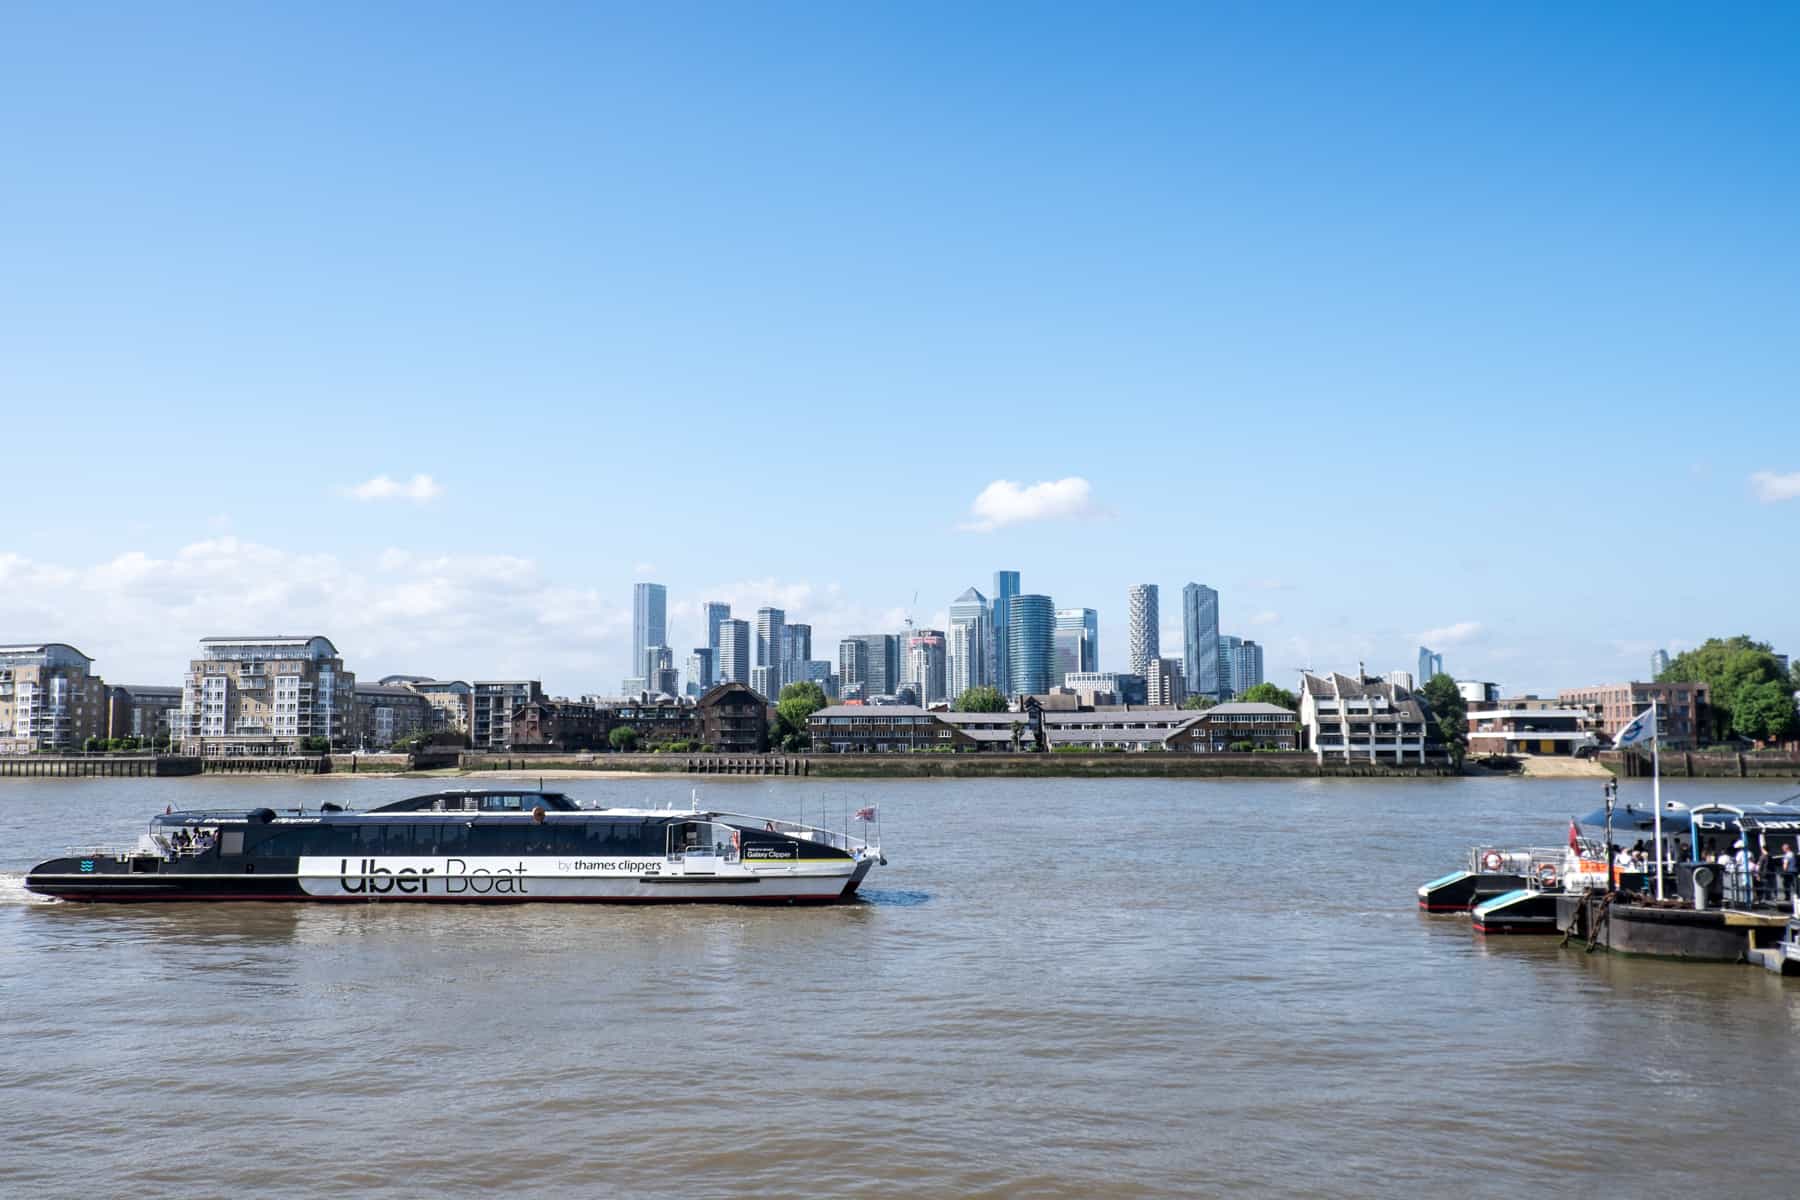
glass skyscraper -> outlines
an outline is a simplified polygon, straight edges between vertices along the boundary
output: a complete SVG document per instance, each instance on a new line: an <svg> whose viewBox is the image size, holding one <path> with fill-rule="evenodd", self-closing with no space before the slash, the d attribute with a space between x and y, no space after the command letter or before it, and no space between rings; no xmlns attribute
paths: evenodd
<svg viewBox="0 0 1800 1200"><path fill-rule="evenodd" d="M1418 651L1418 669L1416 677L1416 686L1422 688L1436 675L1444 673L1442 654L1421 646Z"/></svg>
<svg viewBox="0 0 1800 1200"><path fill-rule="evenodd" d="M639 583L634 586L631 674L635 676L647 675L650 669L646 657L649 649L667 645L666 608L666 589L663 585L651 583Z"/></svg>
<svg viewBox="0 0 1800 1200"><path fill-rule="evenodd" d="M1098 672L1098 617L1096 609L1087 608L1057 609L1055 633L1055 665L1053 671L1053 686L1066 686L1066 675Z"/></svg>
<svg viewBox="0 0 1800 1200"><path fill-rule="evenodd" d="M1053 684L1054 652L1055 614L1052 599L1042 594L1013 595L1009 601L1008 626L1009 695L1044 694Z"/></svg>
<svg viewBox="0 0 1800 1200"><path fill-rule="evenodd" d="M1219 596L1217 591L1205 585L1191 582L1183 588L1184 654L1187 686L1190 694L1219 698L1222 686L1219 638Z"/></svg>
<svg viewBox="0 0 1800 1200"><path fill-rule="evenodd" d="M948 694L953 701L971 687L989 686L994 679L995 654L991 612L987 598L974 588L968 588L949 607L947 654Z"/></svg>
<svg viewBox="0 0 1800 1200"><path fill-rule="evenodd" d="M995 678L1004 693L1012 696L1010 656L1010 607L1012 599L1019 594L1020 572L1004 570L995 572L991 626L995 649Z"/></svg>

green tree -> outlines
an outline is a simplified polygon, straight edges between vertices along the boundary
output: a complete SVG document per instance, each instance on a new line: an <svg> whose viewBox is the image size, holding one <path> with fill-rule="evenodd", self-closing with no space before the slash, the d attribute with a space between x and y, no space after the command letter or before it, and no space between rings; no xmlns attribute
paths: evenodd
<svg viewBox="0 0 1800 1200"><path fill-rule="evenodd" d="M1180 707L1185 710L1203 711L1216 706L1218 702L1211 696L1196 694L1185 698Z"/></svg>
<svg viewBox="0 0 1800 1200"><path fill-rule="evenodd" d="M827 705L827 699L822 688L816 682L804 681L788 684L782 688L776 706L776 739L781 748L788 751L804 750L811 744L808 720L812 714Z"/></svg>
<svg viewBox="0 0 1800 1200"><path fill-rule="evenodd" d="M1299 701L1295 694L1271 683L1264 682L1247 689L1236 697L1238 702L1274 704L1292 711L1298 711Z"/></svg>
<svg viewBox="0 0 1800 1200"><path fill-rule="evenodd" d="M960 712L993 713L1007 712L1008 707L1006 699L997 688L983 686L969 688L956 698L953 706L954 710Z"/></svg>
<svg viewBox="0 0 1800 1200"><path fill-rule="evenodd" d="M300 739L300 750L305 753L320 754L328 753L332 747L327 737L316 735L312 735Z"/></svg>
<svg viewBox="0 0 1800 1200"><path fill-rule="evenodd" d="M1451 676L1441 673L1429 679L1419 693L1429 711L1439 738L1445 745L1454 763L1460 768L1466 754L1467 744L1467 712L1466 703Z"/></svg>
<svg viewBox="0 0 1800 1200"><path fill-rule="evenodd" d="M1658 682L1698 682L1707 684L1714 732L1721 736L1732 734L1764 742L1777 741L1793 732L1796 722L1792 696L1794 674L1782 670L1769 645L1739 634L1729 638L1710 638L1698 648L1680 653L1658 677Z"/></svg>
<svg viewBox="0 0 1800 1200"><path fill-rule="evenodd" d="M608 735L608 743L615 752L629 753L636 748L639 736L634 727L627 725L620 725L612 729Z"/></svg>

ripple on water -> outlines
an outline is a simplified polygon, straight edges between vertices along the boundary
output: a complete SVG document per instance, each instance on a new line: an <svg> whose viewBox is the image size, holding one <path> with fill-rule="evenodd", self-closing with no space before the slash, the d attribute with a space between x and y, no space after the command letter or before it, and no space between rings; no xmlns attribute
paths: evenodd
<svg viewBox="0 0 1800 1200"><path fill-rule="evenodd" d="M163 804L313 803L325 792L360 805L420 790L413 781L8 781L0 800L0 1125L9 1135L3 1191L181 1193L197 1161L218 1194L356 1193L362 1200L506 1190L519 1194L1116 1196L1417 1194L1451 1179L1475 1196L1547 1187L1616 1191L1618 1162L1671 1195L1715 1185L1707 1164L1684 1153L1693 1118L1750 1129L1787 1108L1786 1082L1800 1076L1800 985L1755 972L1607 959L1530 941L1476 940L1466 919L1420 917L1412 890L1481 841L1530 843L1555 834L1590 798L1561 784L1322 781L1271 783L1015 781L846 785L773 781L713 785L726 807L797 815L803 806L880 803L894 862L874 870L859 904L818 909L307 906L123 907L62 904L24 892L22 870L69 842L128 841ZM1780 1138L1734 1147L1734 1188L1788 1194ZM683 780L568 783L582 801L686 804ZM1590 1100L1601 1079L1617 1094L1659 1100L1603 1112ZM1586 1155L1555 1135L1573 1128L1607 1153Z"/></svg>

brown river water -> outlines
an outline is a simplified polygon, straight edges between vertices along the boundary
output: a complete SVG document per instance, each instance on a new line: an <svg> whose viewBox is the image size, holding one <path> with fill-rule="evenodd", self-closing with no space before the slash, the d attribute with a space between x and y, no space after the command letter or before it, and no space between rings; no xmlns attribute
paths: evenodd
<svg viewBox="0 0 1800 1200"><path fill-rule="evenodd" d="M1597 781L708 781L702 801L738 811L811 820L878 803L890 865L873 872L860 904L827 908L320 905L82 906L32 900L18 883L25 868L70 846L130 842L164 804L284 807L330 799L360 807L439 787L436 782L332 779L0 780L0 1196L1039 1196L1800 1195L1800 985L1749 967L1684 965L1586 954L1550 939L1476 939L1464 918L1418 914L1413 888L1457 866L1472 841L1557 845L1569 818L1600 804ZM653 778L552 783L585 802L687 806L691 780ZM1780 798L1793 786L1681 782L1664 793L1683 802Z"/></svg>

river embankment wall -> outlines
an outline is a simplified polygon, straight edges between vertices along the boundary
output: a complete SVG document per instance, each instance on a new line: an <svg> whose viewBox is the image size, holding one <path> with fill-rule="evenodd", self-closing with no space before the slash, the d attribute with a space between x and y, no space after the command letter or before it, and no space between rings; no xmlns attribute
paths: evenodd
<svg viewBox="0 0 1800 1200"><path fill-rule="evenodd" d="M901 753L893 754L741 755L667 754L516 755L463 754L458 765L466 773L498 772L569 771L677 773L705 775L771 775L829 778L1135 777L1232 778L1373 777L1388 778L1449 776L1458 773L1444 764L1319 763L1311 754L1218 754L1124 753L1080 754L983 752L976 754Z"/></svg>
<svg viewBox="0 0 1800 1200"><path fill-rule="evenodd" d="M1709 752L1663 751L1660 755L1660 772L1663 778L1752 779L1800 778L1800 755L1783 751ZM1598 756L1599 762L1615 775L1627 778L1648 778L1652 774L1651 755L1633 750L1625 751L1602 751Z"/></svg>

